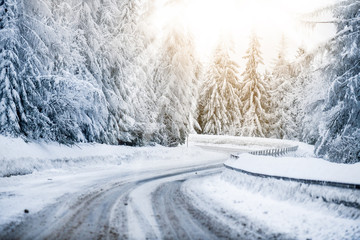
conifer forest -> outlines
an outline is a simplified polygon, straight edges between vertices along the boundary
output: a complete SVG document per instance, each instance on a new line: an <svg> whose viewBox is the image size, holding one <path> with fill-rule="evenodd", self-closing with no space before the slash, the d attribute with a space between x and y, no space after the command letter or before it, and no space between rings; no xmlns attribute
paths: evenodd
<svg viewBox="0 0 360 240"><path fill-rule="evenodd" d="M82 143L104 143L114 145L149 146L158 144L171 147L184 144L190 133L286 139L295 140L315 145L315 155L341 163L355 163L360 161L360 0L330 1L321 7L305 11L297 17L297 25L311 37L324 26L332 30L315 46L299 41L285 30L270 40L263 32L272 30L273 25L264 26L261 16L268 13L265 6L258 6L251 14L234 19L221 13L221 8L210 12L210 18L200 15L212 6L205 1L189 12L193 1L181 0L170 1L160 0L0 0L0 135L19 137L29 142L52 141L67 145ZM228 28L217 27L225 18L228 22ZM243 27L255 22L261 27Z"/></svg>

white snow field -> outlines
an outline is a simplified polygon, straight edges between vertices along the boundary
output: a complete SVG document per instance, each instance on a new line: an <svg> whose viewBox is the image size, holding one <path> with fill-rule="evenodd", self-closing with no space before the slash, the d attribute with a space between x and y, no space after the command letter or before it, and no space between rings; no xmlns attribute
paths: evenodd
<svg viewBox="0 0 360 240"><path fill-rule="evenodd" d="M221 164L225 162L237 167L246 167L250 171L265 171L269 174L308 177L326 177L327 170L343 172L328 179L357 183L358 176L349 174L345 177L347 169L353 173L359 170L359 164L350 165L334 164L313 157L312 146L296 142L270 139L217 136L190 135L189 144L173 148L157 146L153 147L131 147L96 144L80 144L72 147L51 143L26 143L22 140L0 136L0 222L0 238L9 239L43 239L47 238L66 239L198 239L237 238L254 239L360 239L360 190L313 185L252 176L226 169ZM294 146L299 145L298 151L283 157L252 156L246 153L237 160L229 160L230 153L245 152L262 149ZM309 175L295 175L302 172Z"/></svg>

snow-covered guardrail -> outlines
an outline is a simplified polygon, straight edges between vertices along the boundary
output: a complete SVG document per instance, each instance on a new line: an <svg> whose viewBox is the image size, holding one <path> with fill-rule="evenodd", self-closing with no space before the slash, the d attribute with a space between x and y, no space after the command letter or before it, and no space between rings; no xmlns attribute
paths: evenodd
<svg viewBox="0 0 360 240"><path fill-rule="evenodd" d="M298 148L298 146L291 146L293 147L279 148L273 149L269 149L254 151L248 153L254 155L272 156L280 156L285 154L289 152L293 152L297 150ZM235 154L231 154L231 158L239 158L239 155Z"/></svg>
<svg viewBox="0 0 360 240"><path fill-rule="evenodd" d="M266 178L270 178L287 181L298 182L308 184L312 184L319 185L336 187L352 189L360 189L360 184L345 183L339 182L327 181L307 179L287 177L260 173L248 171L242 169L236 168L224 163L224 167L231 170L248 175L257 177ZM249 152L249 154L255 155L270 156L280 156L290 152L296 151L298 148L298 146L294 146L290 147L273 149L269 149ZM240 154L231 154L230 157L234 159L242 158Z"/></svg>
<svg viewBox="0 0 360 240"><path fill-rule="evenodd" d="M228 169L248 175L257 177L266 178L270 178L287 181L298 182L308 184L312 184L319 185L336 187L352 189L360 189L360 184L343 183L339 182L325 181L318 180L304 179L294 178L281 176L277 176L259 173L252 172L241 169L235 168L224 163L224 167Z"/></svg>

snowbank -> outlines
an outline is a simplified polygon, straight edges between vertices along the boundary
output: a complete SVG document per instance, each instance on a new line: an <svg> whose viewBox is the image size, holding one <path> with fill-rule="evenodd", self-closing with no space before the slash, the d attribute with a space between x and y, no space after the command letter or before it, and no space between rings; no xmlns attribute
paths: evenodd
<svg viewBox="0 0 360 240"><path fill-rule="evenodd" d="M189 137L189 141L198 143L211 144L227 144L245 146L260 146L263 148L261 149L270 148L279 148L290 147L298 144L298 142L293 141L289 140L285 140L265 138L253 137L241 137L237 136L217 135L201 135L191 134Z"/></svg>
<svg viewBox="0 0 360 240"><path fill-rule="evenodd" d="M284 148L296 146L300 148L294 153L289 154L295 157L314 157L314 146L308 144L290 140L276 139L269 138L249 137L230 136L222 135L214 136L216 135L197 135L193 134L189 136L189 141L197 145L202 145L212 147L216 146L231 147L236 147L240 150L237 152L248 152L252 151L269 149Z"/></svg>
<svg viewBox="0 0 360 240"><path fill-rule="evenodd" d="M360 239L360 227L359 223L360 215L358 206L360 192L352 189L344 189L315 185L307 185L296 182L280 181L273 179L258 178L226 169L222 174L199 179L187 180L181 189L191 200L200 209L238 231L242 228L242 219L245 219L246 226L252 226L266 232L281 233L279 239L349 239Z"/></svg>
<svg viewBox="0 0 360 240"><path fill-rule="evenodd" d="M280 176L284 177L302 179L324 181L344 183L355 184L360 184L360 163L352 164L345 164L333 163L319 158L305 157L283 157L261 156L256 156L249 154L240 154L238 159L230 159L225 164L231 167L253 173L275 176Z"/></svg>
<svg viewBox="0 0 360 240"><path fill-rule="evenodd" d="M227 159L225 154L209 152L196 147L190 147L182 146L175 148L169 148L160 146L150 147L139 147L117 146L101 144L79 144L72 146L61 145L53 142L47 143L27 143L23 140L19 138L11 138L0 135L0 177L8 176L29 174L35 171L40 171L50 169L82 168L83 167L98 165L120 165L126 163L130 163L134 165L140 165L146 162L149 167L156 166L167 166L173 164L188 164L192 162L196 159L196 163L198 164L216 159ZM148 164L150 160L154 164Z"/></svg>
<svg viewBox="0 0 360 240"><path fill-rule="evenodd" d="M189 180L184 183L182 190L198 208L211 215L220 219L218 212L225 213L232 218L223 218L224 222L236 229L241 225L241 219L247 218L246 225L257 225L261 229L283 234L284 238L297 239L360 239L360 228L359 221L360 191L353 189L337 188L333 187L278 180L274 178L262 178L231 170L226 169L219 175L211 176L207 178ZM347 165L333 163L314 157L313 146L298 142L284 140L219 136L192 135L189 139L206 145L221 144L247 145L252 149L254 144L263 149L270 148L281 148L299 145L298 151L290 153L283 157L255 156L247 153L239 154L239 159L229 159L224 163L232 167L241 169L249 172L293 178L311 179L315 180L344 182L358 184L360 183L360 164Z"/></svg>
<svg viewBox="0 0 360 240"><path fill-rule="evenodd" d="M238 153L239 159L230 159L224 163L231 167L243 170L248 172L281 177L307 179L311 180L326 181L355 184L360 184L360 163L352 164L342 164L330 162L319 158L315 158L314 151L314 146L295 141L265 138L249 137L202 135L189 135L189 141L195 145L202 145L211 147L220 146L227 147L236 146L240 149L243 148L247 151L282 148L297 146L300 148L295 152L291 152L282 157L278 157L253 155L245 153Z"/></svg>
<svg viewBox="0 0 360 240"><path fill-rule="evenodd" d="M79 144L72 146L67 146L52 142L28 143L20 138L11 138L0 135L0 177L18 175L23 175L48 169L56 169L80 167L85 167L91 165L104 165L108 164L117 165L136 161L139 162L157 159L157 162L162 161L168 164L174 163L174 161L189 161L200 160L199 165L202 161L218 158L225 158L228 156L223 153L219 153L219 149L233 147L238 152L241 148L245 152L262 149L297 145L299 143L291 141L283 140L259 138L254 138L227 136L197 135L189 135L189 148L182 146L175 148L168 148L160 146L152 147L139 147L116 146L101 144ZM208 149L200 149L196 147L198 145L206 145ZM212 147L216 151L209 152ZM307 154L312 151L304 150Z"/></svg>

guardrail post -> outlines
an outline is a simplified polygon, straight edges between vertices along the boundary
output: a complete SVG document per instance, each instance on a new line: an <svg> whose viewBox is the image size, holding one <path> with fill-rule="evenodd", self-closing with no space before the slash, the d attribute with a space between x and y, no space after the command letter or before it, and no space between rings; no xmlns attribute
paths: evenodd
<svg viewBox="0 0 360 240"><path fill-rule="evenodd" d="M296 151L298 148L298 146L292 146L294 147L278 148L270 149L260 150L249 152L250 154L255 155L275 156L280 156L285 154L291 151ZM235 157L238 158L238 157L239 156Z"/></svg>

